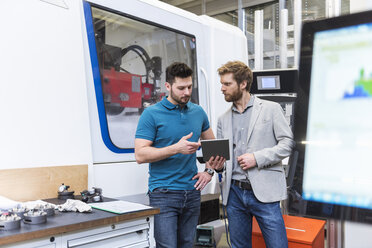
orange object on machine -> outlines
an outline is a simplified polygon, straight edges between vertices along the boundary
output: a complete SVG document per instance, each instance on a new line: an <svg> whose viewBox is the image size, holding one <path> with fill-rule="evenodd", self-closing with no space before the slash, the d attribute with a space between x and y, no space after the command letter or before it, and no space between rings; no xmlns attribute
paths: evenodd
<svg viewBox="0 0 372 248"><path fill-rule="evenodd" d="M285 223L288 241L288 248L324 248L324 228L326 221L322 220L293 216L283 215L284 223ZM252 246L255 248L262 248L266 247L261 231L257 222L255 218L253 218L252 229Z"/></svg>

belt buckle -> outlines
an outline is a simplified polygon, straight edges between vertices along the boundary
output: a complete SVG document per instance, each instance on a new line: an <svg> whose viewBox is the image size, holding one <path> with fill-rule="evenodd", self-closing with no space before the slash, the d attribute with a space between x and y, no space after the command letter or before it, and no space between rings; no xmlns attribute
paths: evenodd
<svg viewBox="0 0 372 248"><path fill-rule="evenodd" d="M239 188L244 189L243 185L242 187L243 182L241 181L237 181L239 182L238 185Z"/></svg>
<svg viewBox="0 0 372 248"><path fill-rule="evenodd" d="M241 189L246 190L250 190L252 189L250 183L237 180L233 180L237 183L234 184L239 187Z"/></svg>
<svg viewBox="0 0 372 248"><path fill-rule="evenodd" d="M238 180L233 180L236 182L234 184L241 189L243 189L242 185L242 181Z"/></svg>

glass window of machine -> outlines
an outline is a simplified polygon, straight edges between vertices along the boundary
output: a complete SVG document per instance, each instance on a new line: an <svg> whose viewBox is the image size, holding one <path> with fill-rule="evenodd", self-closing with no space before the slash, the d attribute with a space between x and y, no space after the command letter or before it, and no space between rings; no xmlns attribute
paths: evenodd
<svg viewBox="0 0 372 248"><path fill-rule="evenodd" d="M100 75L100 79L94 81L100 83L101 92L97 92L97 104L103 104L100 115L102 130L102 117L107 122L107 126L109 138L114 146L116 152L123 152L134 147L134 134L139 117L145 108L161 100L167 93L165 86L165 68L170 64L177 61L186 63L194 70L192 102L198 103L198 91L196 63L196 42L194 36L129 17L125 15L110 12L96 7L92 7L92 17ZM99 103L99 98L104 103Z"/></svg>

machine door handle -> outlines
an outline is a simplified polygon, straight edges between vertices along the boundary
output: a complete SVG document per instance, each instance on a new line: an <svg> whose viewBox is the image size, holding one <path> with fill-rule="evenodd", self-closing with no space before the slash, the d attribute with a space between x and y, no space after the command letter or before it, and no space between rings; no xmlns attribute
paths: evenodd
<svg viewBox="0 0 372 248"><path fill-rule="evenodd" d="M200 67L200 71L201 71L205 79L206 90L207 98L207 114L210 121L210 126L212 126L211 110L210 107L210 87L209 82L208 75L206 71L203 67Z"/></svg>

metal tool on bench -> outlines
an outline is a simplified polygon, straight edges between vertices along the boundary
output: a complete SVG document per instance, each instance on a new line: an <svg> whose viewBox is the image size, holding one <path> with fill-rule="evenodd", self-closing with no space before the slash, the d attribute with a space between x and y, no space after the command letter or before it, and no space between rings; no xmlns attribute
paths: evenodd
<svg viewBox="0 0 372 248"><path fill-rule="evenodd" d="M51 204L46 204L44 205L36 206L34 209L34 211L43 211L47 213L47 217L55 215L55 210L53 205Z"/></svg>
<svg viewBox="0 0 372 248"><path fill-rule="evenodd" d="M63 200L70 199L74 199L74 191L69 191L67 190L71 187L67 185L63 185L65 184L63 183L59 186L58 191L58 199Z"/></svg>
<svg viewBox="0 0 372 248"><path fill-rule="evenodd" d="M80 199L84 202L101 202L103 201L102 190L103 189L94 187L90 190L85 190L81 192L82 199Z"/></svg>
<svg viewBox="0 0 372 248"><path fill-rule="evenodd" d="M41 210L35 210L33 209L24 214L24 218L23 220L25 224L41 224L46 222L47 220L47 214L45 211Z"/></svg>
<svg viewBox="0 0 372 248"><path fill-rule="evenodd" d="M17 214L3 213L0 216L0 230L10 230L19 229L20 227L20 223L21 219Z"/></svg>
<svg viewBox="0 0 372 248"><path fill-rule="evenodd" d="M23 207L16 207L11 209L10 208L9 213L14 214L15 214L21 218L22 220L24 217L24 212L25 214L28 210L27 208Z"/></svg>

